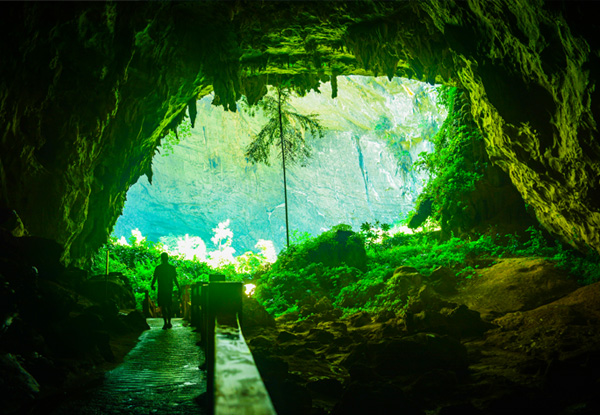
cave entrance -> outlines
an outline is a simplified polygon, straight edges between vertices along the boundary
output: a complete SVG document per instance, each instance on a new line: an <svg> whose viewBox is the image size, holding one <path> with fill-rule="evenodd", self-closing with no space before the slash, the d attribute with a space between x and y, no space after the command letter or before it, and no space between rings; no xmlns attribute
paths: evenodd
<svg viewBox="0 0 600 415"><path fill-rule="evenodd" d="M430 140L442 124L446 114L437 104L437 86L402 78L346 76L338 78L339 96L332 100L330 83L322 84L319 93L313 91L302 97L292 97L290 103L301 114L315 113L324 128L324 138L311 140L313 154L306 166L296 165L287 169L290 228L293 242L310 234L315 236L337 224L344 223L359 231L362 223L378 221L397 226L412 208L424 184L424 174L411 168L419 153L432 151ZM132 234L165 244L169 250L218 264L235 254L262 249L274 254L285 246L285 227L281 161L271 151L271 165L253 164L245 158L244 149L267 120L259 111L253 116L242 104L236 113L211 105L212 95L197 102L198 113L195 128L191 129L187 118L180 127L178 137L167 137L153 160L153 184L144 176L129 190L124 210L112 235L126 241Z"/></svg>

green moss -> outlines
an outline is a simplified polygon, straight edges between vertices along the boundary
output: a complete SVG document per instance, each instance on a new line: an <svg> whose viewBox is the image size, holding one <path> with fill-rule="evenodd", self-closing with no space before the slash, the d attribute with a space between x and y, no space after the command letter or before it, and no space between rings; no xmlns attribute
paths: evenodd
<svg viewBox="0 0 600 415"><path fill-rule="evenodd" d="M448 115L437 134L433 137L434 149L433 153L421 153L415 166L428 172L430 177L422 193L417 200L417 206L426 205L431 206L431 213L427 215L417 215L418 209L412 212L410 216L409 225L413 228L420 226L429 217L441 226L443 231L448 231L453 228L454 223L460 221L460 217L466 207L465 198L470 192L474 191L476 183L483 177L483 172L486 166L487 156L474 154L474 149L483 145L483 137L473 119L470 109L470 102L466 93L455 88L442 88L440 96L441 101L448 111Z"/></svg>

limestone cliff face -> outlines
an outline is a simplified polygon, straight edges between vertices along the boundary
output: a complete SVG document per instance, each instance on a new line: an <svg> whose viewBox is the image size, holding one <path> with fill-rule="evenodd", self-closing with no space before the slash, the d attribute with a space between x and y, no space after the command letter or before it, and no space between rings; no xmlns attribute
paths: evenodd
<svg viewBox="0 0 600 415"><path fill-rule="evenodd" d="M290 228L315 235L339 223L351 224L358 230L362 222L378 220L389 223L396 221L411 208L422 187L423 176L408 169L421 151L430 151L427 135L434 134L444 117L437 109L435 88L426 84L399 78L389 81L385 78L340 77L338 81L339 95L335 100L331 98L331 84L322 85L321 93L313 92L304 97L292 99L293 107L302 114L316 113L327 132L322 139L312 140L313 156L305 167L297 165L287 167ZM272 239L279 250L285 246L285 227L282 170L277 148L272 150L271 166L250 164L244 157L244 149L266 120L260 113L252 118L246 111L226 112L210 104L212 96L197 102L198 116L192 136L181 141L167 157L154 157L152 186L144 177L128 191L124 212L115 228L115 235L129 237L131 228L139 228L144 235L155 241L165 235L182 236L186 234L201 236L210 248L213 228L221 221L231 219L230 227L234 233L233 246L238 253L252 249L259 239Z"/></svg>
<svg viewBox="0 0 600 415"><path fill-rule="evenodd" d="M60 8L44 2L2 4L0 12L0 56L0 207L16 210L30 234L52 238L65 247L64 260L86 257L104 241L121 212L128 188L145 173L151 176L150 162L162 136L181 120L189 104L192 114L195 101L214 90L216 103L232 110L242 94L253 103L266 92L266 85L288 82L300 93L317 88L323 82L332 81L332 96L337 94L337 76L350 74L399 76L462 86L469 92L474 116L485 134L489 158L509 174L512 181L543 224L556 235L580 248L587 244L600 252L600 146L598 141L600 53L596 2L501 0L446 1L432 0L415 2L161 2L64 3Z"/></svg>

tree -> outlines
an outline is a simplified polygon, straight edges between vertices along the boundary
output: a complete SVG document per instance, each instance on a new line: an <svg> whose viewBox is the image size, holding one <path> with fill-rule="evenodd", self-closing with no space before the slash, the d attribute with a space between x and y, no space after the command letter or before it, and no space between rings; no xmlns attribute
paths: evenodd
<svg viewBox="0 0 600 415"><path fill-rule="evenodd" d="M286 170L286 162L290 165L299 163L303 166L312 153L311 148L306 139L308 135L321 138L324 130L317 120L316 114L303 115L295 112L288 102L290 92L289 88L278 87L273 95L268 93L258 104L267 118L267 121L260 131L246 148L245 156L253 163L263 163L270 166L270 154L272 146L279 146L282 163L286 228L286 241L289 248L289 229Z"/></svg>

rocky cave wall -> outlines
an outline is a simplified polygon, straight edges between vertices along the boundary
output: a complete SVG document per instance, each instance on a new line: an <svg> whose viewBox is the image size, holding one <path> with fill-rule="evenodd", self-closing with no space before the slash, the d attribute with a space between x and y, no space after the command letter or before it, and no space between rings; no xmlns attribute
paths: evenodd
<svg viewBox="0 0 600 415"><path fill-rule="evenodd" d="M332 79L332 95L337 95L336 75L345 74L403 76L423 81L447 83L463 87L470 93L473 114L483 131L491 160L506 172L544 226L578 248L588 245L600 252L599 224L600 148L597 141L599 44L594 2L552 2L517 0L430 1L414 2L288 2L64 3L59 7L49 3L5 4L1 5L0 126L0 208L16 210L29 234L55 239L64 246L63 260L84 258L105 241L123 207L126 191L143 173L151 177L151 159L163 135L178 124L188 107L193 116L195 100L215 90L215 103L232 110L241 94L253 102L266 92L265 85L289 81L300 94Z"/></svg>

